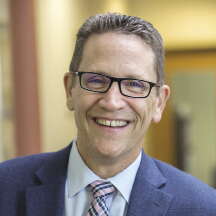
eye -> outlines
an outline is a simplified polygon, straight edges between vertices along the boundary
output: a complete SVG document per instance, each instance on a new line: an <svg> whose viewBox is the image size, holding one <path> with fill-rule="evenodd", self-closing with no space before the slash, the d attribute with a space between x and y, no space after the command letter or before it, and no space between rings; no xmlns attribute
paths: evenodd
<svg viewBox="0 0 216 216"><path fill-rule="evenodd" d="M149 84L146 82L139 80L124 80L123 82L123 86L129 91L137 92L138 93L142 93L148 90L149 88Z"/></svg>
<svg viewBox="0 0 216 216"><path fill-rule="evenodd" d="M130 87L133 88L142 88L142 89L147 87L146 83L142 81L138 80L125 80L124 85L130 88Z"/></svg>
<svg viewBox="0 0 216 216"><path fill-rule="evenodd" d="M102 83L100 84L105 83L105 78L104 80L102 76L95 75L93 76L87 78L89 79L86 79L86 82L89 83L93 83L97 84L98 82L98 84Z"/></svg>
<svg viewBox="0 0 216 216"><path fill-rule="evenodd" d="M133 87L142 88L143 86L144 85L140 82L135 80L131 80L127 82L127 86L129 87Z"/></svg>
<svg viewBox="0 0 216 216"><path fill-rule="evenodd" d="M84 73L82 77L82 81L81 81L83 86L88 89L95 90L104 90L105 86L106 88L108 84L109 86L109 78L108 80L105 76L93 73Z"/></svg>

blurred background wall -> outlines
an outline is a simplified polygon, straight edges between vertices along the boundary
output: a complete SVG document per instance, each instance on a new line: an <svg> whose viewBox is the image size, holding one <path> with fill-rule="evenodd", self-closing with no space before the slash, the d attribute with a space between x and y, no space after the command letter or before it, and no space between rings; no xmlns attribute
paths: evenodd
<svg viewBox="0 0 216 216"><path fill-rule="evenodd" d="M76 130L73 119L73 114L66 109L65 102L65 95L63 85L63 75L67 71L73 51L76 32L83 21L88 17L97 13L113 11L139 16L152 22L163 36L166 49L166 63L165 67L167 83L171 86L172 94L163 118L159 124L152 126L144 143L144 150L153 156L170 163L198 177L209 184L215 186L216 168L215 154L216 150L216 123L216 9L216 1L210 0L193 0L189 1L167 0L162 1L158 0L93 0L89 1L85 0L0 0L0 132L0 160L5 160L17 156L41 152L57 150L67 145L76 134Z"/></svg>

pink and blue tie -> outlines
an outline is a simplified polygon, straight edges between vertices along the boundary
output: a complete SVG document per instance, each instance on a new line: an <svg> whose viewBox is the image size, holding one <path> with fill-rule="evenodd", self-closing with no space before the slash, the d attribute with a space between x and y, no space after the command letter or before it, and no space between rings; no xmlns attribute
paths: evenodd
<svg viewBox="0 0 216 216"><path fill-rule="evenodd" d="M89 185L91 188L94 199L91 203L90 207L88 211L87 216L109 216L109 210L106 204L106 198L111 195L113 194L116 189L114 187L110 182L100 180L96 180L98 181L95 181Z"/></svg>

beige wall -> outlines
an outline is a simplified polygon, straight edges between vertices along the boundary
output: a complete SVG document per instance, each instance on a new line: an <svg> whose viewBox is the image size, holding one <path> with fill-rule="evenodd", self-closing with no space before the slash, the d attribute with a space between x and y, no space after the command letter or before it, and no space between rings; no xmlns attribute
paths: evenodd
<svg viewBox="0 0 216 216"><path fill-rule="evenodd" d="M36 6L37 34L38 55L39 85L40 109L42 137L42 144L43 146L42 151L49 151L57 149L67 144L71 138L75 136L76 131L72 119L72 114L67 111L65 104L65 97L63 85L63 78L64 74L68 69L68 67L72 53L73 41L74 41L73 30L74 23L75 18L73 16L75 8L74 8L71 0L35 0Z"/></svg>
<svg viewBox="0 0 216 216"><path fill-rule="evenodd" d="M11 60L11 50L10 37L9 14L9 5L7 0L1 0L0 3L0 162L7 159L15 156L14 141L14 125L13 104L14 106L13 99L13 90L12 79L13 81L11 66L12 61Z"/></svg>
<svg viewBox="0 0 216 216"><path fill-rule="evenodd" d="M188 1L182 0L183 1L177 0L136 0L130 1L128 0L129 10L130 13L145 18L154 24L159 30L163 36L165 40L165 44L168 49L183 49L188 48L193 49L198 47L201 48L208 48L213 46L216 47L216 1L212 0L192 0Z"/></svg>

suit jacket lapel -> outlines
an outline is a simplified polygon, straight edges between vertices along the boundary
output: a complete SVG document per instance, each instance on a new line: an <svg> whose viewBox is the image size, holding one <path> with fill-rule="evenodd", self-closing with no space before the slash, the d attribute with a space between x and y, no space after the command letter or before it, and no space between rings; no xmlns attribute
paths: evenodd
<svg viewBox="0 0 216 216"><path fill-rule="evenodd" d="M36 171L35 176L35 182L37 182L36 186L34 185L26 190L26 206L27 216L45 216L49 215L56 216L62 216L64 211L65 184L67 171L67 167L71 145L63 150L59 152L54 153L44 164L40 169Z"/></svg>
<svg viewBox="0 0 216 216"><path fill-rule="evenodd" d="M141 216L145 215L158 216L165 215L166 211L167 211L173 196L161 190L166 183L166 178L163 176L153 160L143 153L141 163L139 168L137 174L131 194L127 214L127 216Z"/></svg>

